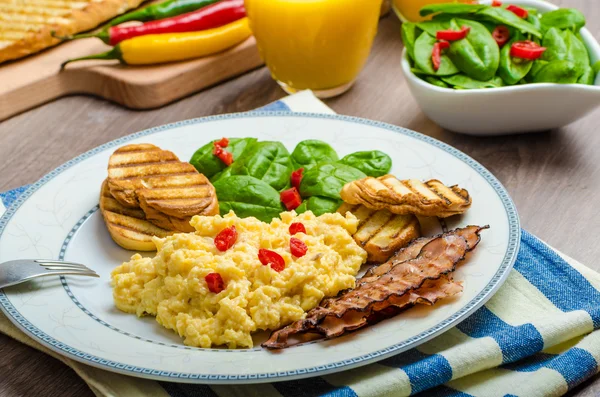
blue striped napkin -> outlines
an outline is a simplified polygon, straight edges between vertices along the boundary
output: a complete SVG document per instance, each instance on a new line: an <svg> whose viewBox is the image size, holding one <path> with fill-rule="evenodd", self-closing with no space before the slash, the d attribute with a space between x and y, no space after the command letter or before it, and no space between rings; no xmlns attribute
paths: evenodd
<svg viewBox="0 0 600 397"><path fill-rule="evenodd" d="M89 367L62 357L58 357L73 368L90 386L98 396L142 396L169 397L206 396L210 397L261 396L303 397L320 396L342 397L399 396L421 393L431 396L473 396L482 397L505 396L559 396L600 371L600 274L557 252L524 230L518 260L506 283L487 304L458 326L417 348L368 366L332 375L296 381L257 385L231 386L185 385L132 378ZM309 92L303 92L274 103L261 109L334 113ZM4 316L0 314L0 331L50 354L55 355L17 330ZM8 206L24 191L25 187L0 194L1 201ZM5 210L0 202L0 216Z"/></svg>

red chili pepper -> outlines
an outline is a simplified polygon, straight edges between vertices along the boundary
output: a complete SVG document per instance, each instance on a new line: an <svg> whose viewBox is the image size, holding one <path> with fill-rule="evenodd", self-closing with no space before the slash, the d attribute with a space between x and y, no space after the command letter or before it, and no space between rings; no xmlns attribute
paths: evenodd
<svg viewBox="0 0 600 397"><path fill-rule="evenodd" d="M294 187L299 190L300 188L300 184L303 177L303 174L304 168L301 168L291 173L291 183L292 187Z"/></svg>
<svg viewBox="0 0 600 397"><path fill-rule="evenodd" d="M307 246L302 240L292 237L290 240L290 251L292 255L296 257L300 257L304 256L307 252L308 248Z"/></svg>
<svg viewBox="0 0 600 397"><path fill-rule="evenodd" d="M446 41L440 41L435 43L433 48L432 55L432 59L434 70L439 70L441 63L442 50L448 48L450 45L450 43Z"/></svg>
<svg viewBox="0 0 600 397"><path fill-rule="evenodd" d="M226 251L234 245L237 240L237 232L235 226L231 226L224 229L218 233L214 240L214 243L217 249L222 252Z"/></svg>
<svg viewBox="0 0 600 397"><path fill-rule="evenodd" d="M262 265L269 266L275 271L280 272L285 269L285 262L282 256L275 252L270 250L264 249L259 249L258 257Z"/></svg>
<svg viewBox="0 0 600 397"><path fill-rule="evenodd" d="M289 231L291 235L294 235L298 233L302 233L306 234L306 230L304 225L301 223L292 223L289 228Z"/></svg>
<svg viewBox="0 0 600 397"><path fill-rule="evenodd" d="M228 166L232 164L234 160L233 158L233 154L232 153L225 150L220 146L214 143L214 147L213 154L219 158L224 164Z"/></svg>
<svg viewBox="0 0 600 397"><path fill-rule="evenodd" d="M301 205L302 201L301 197L298 191L295 187L293 187L280 193L280 199L288 211L295 209Z"/></svg>
<svg viewBox="0 0 600 397"><path fill-rule="evenodd" d="M102 33L96 36L113 46L125 40L142 35L183 32L188 32L205 30L222 26L242 18L246 16L243 0L226 0L204 7L199 10L169 18L147 22L141 25L125 27L114 26L109 28L107 41L105 37L101 37ZM76 38L83 37L83 35L73 37Z"/></svg>
<svg viewBox="0 0 600 397"><path fill-rule="evenodd" d="M507 8L507 9L515 14L519 17L523 19L527 18L528 16L528 11L525 9L521 7L514 5L509 5Z"/></svg>
<svg viewBox="0 0 600 397"><path fill-rule="evenodd" d="M492 34L493 37L499 46L502 47L510 40L510 31L507 27L503 25L498 25L500 26L497 26Z"/></svg>
<svg viewBox="0 0 600 397"><path fill-rule="evenodd" d="M510 55L513 57L520 58L528 60L535 60L540 58L546 50L546 48L541 46L536 43L532 41L519 41L521 42L516 42L512 45Z"/></svg>
<svg viewBox="0 0 600 397"><path fill-rule="evenodd" d="M221 148L225 148L228 147L229 143L229 139L225 137L224 137L219 140L220 141L213 142L213 145L217 146L217 145L221 147Z"/></svg>
<svg viewBox="0 0 600 397"><path fill-rule="evenodd" d="M497 0L493 0L492 5L492 7L500 7L504 4L501 1Z"/></svg>
<svg viewBox="0 0 600 397"><path fill-rule="evenodd" d="M471 28L464 25L461 29L457 31L453 30L449 30L437 31L436 36L437 40L455 41L463 39L467 36Z"/></svg>
<svg viewBox="0 0 600 397"><path fill-rule="evenodd" d="M224 285L224 281L219 273L209 273L209 274L205 276L205 280L208 286L209 291L215 293L219 293L225 289Z"/></svg>

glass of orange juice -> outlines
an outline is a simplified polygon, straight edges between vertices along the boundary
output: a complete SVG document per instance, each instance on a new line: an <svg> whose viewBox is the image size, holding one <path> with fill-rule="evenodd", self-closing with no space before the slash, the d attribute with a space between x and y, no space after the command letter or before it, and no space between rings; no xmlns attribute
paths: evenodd
<svg viewBox="0 0 600 397"><path fill-rule="evenodd" d="M422 7L432 4L445 3L457 2L462 3L473 3L473 0L393 0L393 6L394 10L401 20L404 21L416 22L421 21L425 19L420 16L419 12Z"/></svg>
<svg viewBox="0 0 600 397"><path fill-rule="evenodd" d="M273 77L287 93L292 93L310 88L318 97L325 98L341 94L351 87L367 60L377 29L382 0L244 0L251 28L256 39L259 51Z"/></svg>

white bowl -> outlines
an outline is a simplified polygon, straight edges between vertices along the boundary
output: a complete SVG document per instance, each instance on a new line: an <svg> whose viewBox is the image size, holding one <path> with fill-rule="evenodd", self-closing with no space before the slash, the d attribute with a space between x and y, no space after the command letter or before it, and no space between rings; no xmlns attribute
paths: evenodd
<svg viewBox="0 0 600 397"><path fill-rule="evenodd" d="M563 127L581 118L600 105L600 78L596 77L595 86L572 84L568 85L545 83L485 89L459 90L438 87L430 84L417 77L411 70L407 50L403 51L402 68L410 89L417 102L428 117L441 126L449 130L471 135L495 135L541 131ZM581 32L593 64L600 59L600 44L585 27ZM511 4L523 5L536 8L543 12L555 10L560 7L538 0L511 0Z"/></svg>

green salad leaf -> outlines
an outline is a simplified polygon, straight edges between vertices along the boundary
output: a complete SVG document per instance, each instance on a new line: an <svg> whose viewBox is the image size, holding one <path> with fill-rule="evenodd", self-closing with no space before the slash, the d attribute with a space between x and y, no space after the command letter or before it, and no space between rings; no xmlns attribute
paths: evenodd
<svg viewBox="0 0 600 397"><path fill-rule="evenodd" d="M191 158L190 163L201 173L210 179L215 175L228 167L217 157L213 153L215 140L208 143L197 150ZM229 145L226 150L230 151L233 155L234 161L240 158L248 147L258 140L255 138L229 138Z"/></svg>
<svg viewBox="0 0 600 397"><path fill-rule="evenodd" d="M342 199L334 199L326 197L316 196L312 196L304 201L295 211L299 214L308 211L312 211L314 215L319 216L326 213L332 213L336 212L342 203Z"/></svg>
<svg viewBox="0 0 600 397"><path fill-rule="evenodd" d="M368 176L377 177L385 175L391 170L392 164L392 160L387 154L377 150L372 151L362 151L353 153L341 158L340 163L351 166L363 172Z"/></svg>
<svg viewBox="0 0 600 397"><path fill-rule="evenodd" d="M340 193L344 185L349 182L367 177L363 172L353 167L339 163L327 163L317 165L310 169L304 175L300 187L300 192L303 197L320 196L336 199L340 199Z"/></svg>
<svg viewBox="0 0 600 397"><path fill-rule="evenodd" d="M227 214L230 210L234 211L238 217L242 218L247 217L255 217L261 221L268 222L277 217L285 210L280 201L280 195L274 188L265 182L250 176L240 175L223 178L214 183L215 188L219 202L221 216Z"/></svg>
<svg viewBox="0 0 600 397"><path fill-rule="evenodd" d="M319 140L305 140L298 143L291 156L296 166L296 168L305 167L305 172L307 167L324 162L335 162L339 158L335 150L327 143Z"/></svg>

